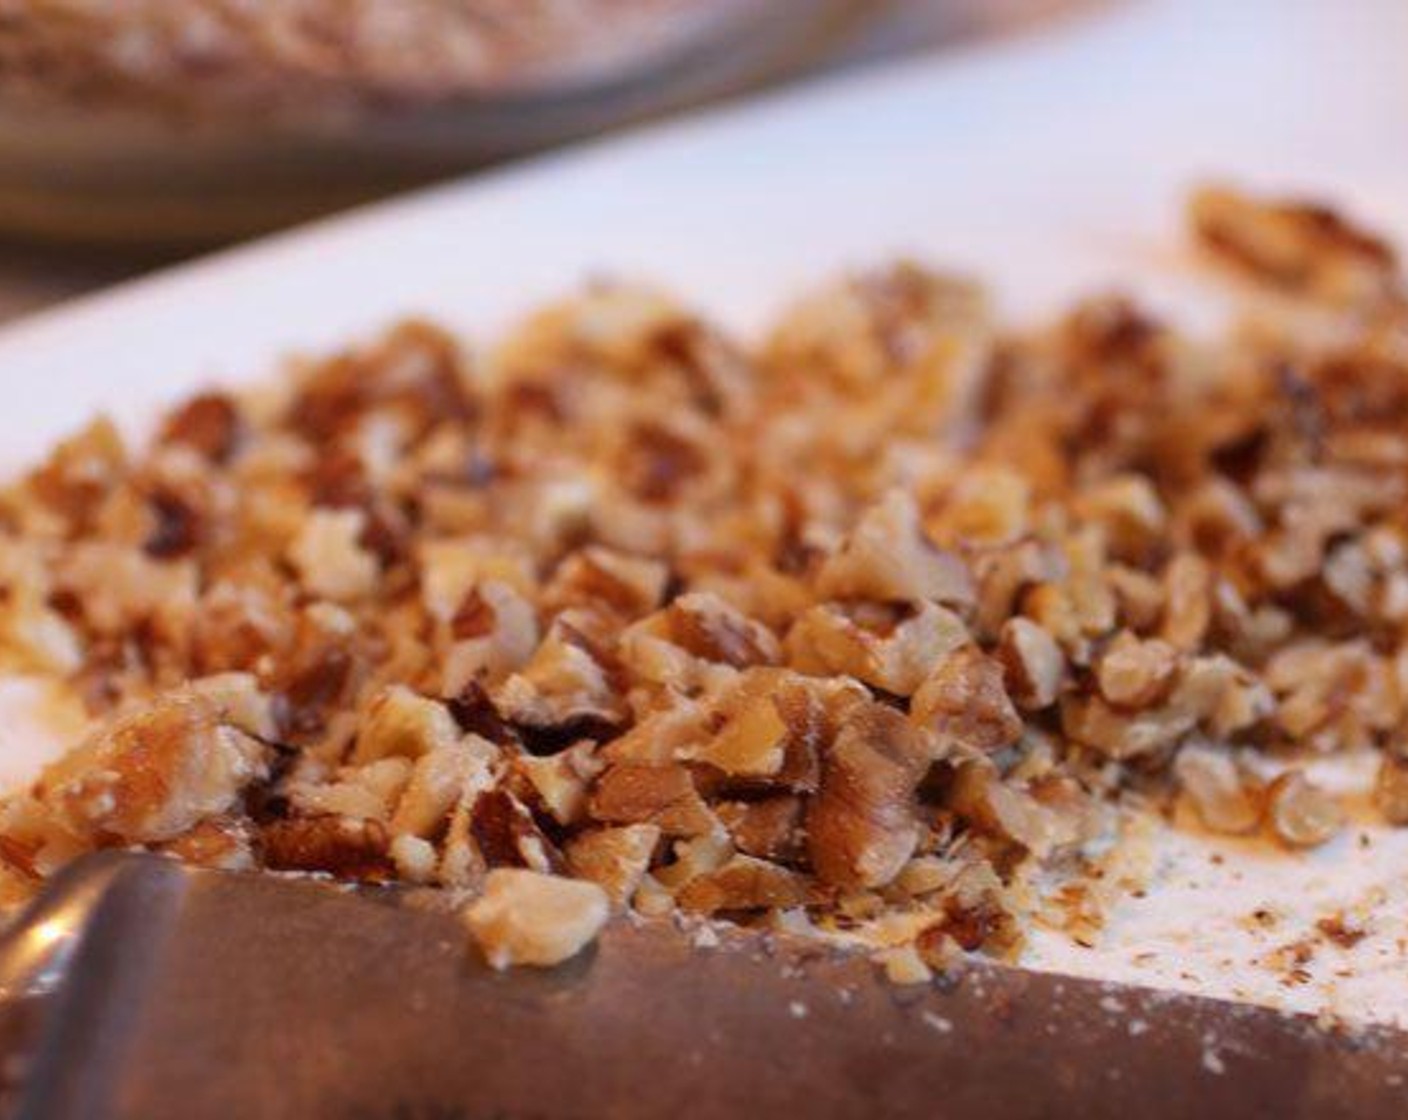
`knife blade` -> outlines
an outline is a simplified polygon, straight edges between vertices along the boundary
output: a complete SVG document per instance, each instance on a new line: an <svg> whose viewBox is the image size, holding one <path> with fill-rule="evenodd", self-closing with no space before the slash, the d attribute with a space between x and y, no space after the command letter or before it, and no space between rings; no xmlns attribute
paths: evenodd
<svg viewBox="0 0 1408 1120"><path fill-rule="evenodd" d="M929 986L894 987L865 958L749 930L726 933L710 948L670 921L616 920L588 953L554 970L494 972L470 948L458 919L389 891L376 898L324 883L191 869L156 857L104 852L63 871L0 940L0 1040L8 1049L7 1112L27 1120L195 1117L725 1117L795 1113L815 1117L1146 1117L1400 1115L1408 1060L1404 1034L1390 1030L1326 1031L1307 1018L1213 1000L983 965Z"/></svg>

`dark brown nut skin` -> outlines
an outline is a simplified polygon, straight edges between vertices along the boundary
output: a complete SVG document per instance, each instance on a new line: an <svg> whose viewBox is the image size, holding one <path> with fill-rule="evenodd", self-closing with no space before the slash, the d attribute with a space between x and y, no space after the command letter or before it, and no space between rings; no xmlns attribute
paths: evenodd
<svg viewBox="0 0 1408 1120"><path fill-rule="evenodd" d="M389 839L386 829L380 822L325 816L272 821L261 828L258 843L266 867L276 870L327 872L342 878L377 881L393 878L394 868L388 854Z"/></svg>

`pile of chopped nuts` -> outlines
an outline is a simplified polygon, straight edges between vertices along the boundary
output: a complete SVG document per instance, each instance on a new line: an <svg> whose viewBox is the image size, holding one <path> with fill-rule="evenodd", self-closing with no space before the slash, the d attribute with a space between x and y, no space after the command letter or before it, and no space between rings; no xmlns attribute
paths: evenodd
<svg viewBox="0 0 1408 1120"><path fill-rule="evenodd" d="M17 900L79 852L132 845L215 867L326 873L344 881L413 883L461 892L470 926L495 963L553 963L590 941L611 909L715 917L879 945L896 975L912 979L968 950L1012 955L1043 904L1034 883L1089 874L1130 813L1186 795L1207 827L1310 848L1341 830L1345 810L1293 764L1307 754L1376 748L1384 755L1377 800L1391 822L1408 824L1408 317L1392 251L1324 209L1205 190L1194 199L1193 227L1206 250L1295 309L1205 344L1181 336L1120 298L1096 299L1035 334L999 331L975 287L906 263L847 278L804 299L751 351L652 290L600 285L532 317L490 354L468 355L435 327L409 322L367 347L304 365L262 395L202 394L172 412L140 453L99 420L0 495L0 654L6 667L65 679L98 718L90 738L0 808L0 894ZM1285 762L1269 783L1249 761Z"/></svg>

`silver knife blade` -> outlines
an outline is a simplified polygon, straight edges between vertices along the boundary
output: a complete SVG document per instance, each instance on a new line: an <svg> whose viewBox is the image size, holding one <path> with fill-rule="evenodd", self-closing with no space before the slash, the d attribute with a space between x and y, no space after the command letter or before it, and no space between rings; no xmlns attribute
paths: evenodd
<svg viewBox="0 0 1408 1120"><path fill-rule="evenodd" d="M615 921L591 951L557 970L494 972L472 951L454 915L311 882L195 870L149 856L103 854L67 869L0 941L0 988L7 1010L0 1037L29 1050L9 1095L10 1114L32 1120L230 1117L724 1117L764 1115L1008 1118L1012 1117L1401 1116L1408 1055L1404 1034L1388 1030L1329 1032L1303 1017L1218 1001L981 965L952 980L918 988L891 986L865 959L744 930L707 949L669 922Z"/></svg>

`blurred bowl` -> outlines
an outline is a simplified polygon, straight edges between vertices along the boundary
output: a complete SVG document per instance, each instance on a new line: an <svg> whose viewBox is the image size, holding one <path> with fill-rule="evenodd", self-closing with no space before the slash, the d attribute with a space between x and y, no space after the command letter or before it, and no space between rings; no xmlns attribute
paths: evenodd
<svg viewBox="0 0 1408 1120"><path fill-rule="evenodd" d="M419 15L456 20L443 37L415 37L372 20L359 41L329 41L317 26L299 25L293 43L228 44L191 13L208 6L248 13L262 7L285 15L294 7L391 12L386 0L206 0L175 13L167 0L134 0L128 10L72 0L31 0L32 12L61 8L58 39L34 23L41 15L0 16L0 233L50 240L184 246L237 238L515 155L756 87L808 67L885 5L870 0L595 0L600 19L582 19L594 0L414 0ZM486 48L466 19L486 11L579 14L575 27L508 28L501 18ZM83 43L72 19L75 10L123 12L105 41L92 24ZM383 32L406 49L373 58L366 52ZM144 7L156 25L170 41L140 22Z"/></svg>

